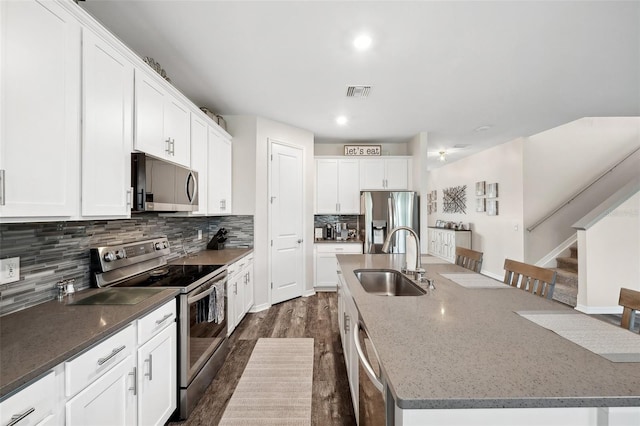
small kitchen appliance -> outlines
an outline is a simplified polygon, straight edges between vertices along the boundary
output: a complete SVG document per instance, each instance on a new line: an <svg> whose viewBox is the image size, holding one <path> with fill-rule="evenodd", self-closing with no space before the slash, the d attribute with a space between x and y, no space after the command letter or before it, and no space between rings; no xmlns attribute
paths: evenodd
<svg viewBox="0 0 640 426"><path fill-rule="evenodd" d="M98 287L119 287L175 288L180 291L178 298L178 407L177 412L180 419L186 419L197 403L225 360L229 350L227 338L227 318L228 314L226 290L227 274L226 265L173 265L167 264L166 256L170 254L169 242L166 236L142 241L94 248L90 249L93 284Z"/></svg>

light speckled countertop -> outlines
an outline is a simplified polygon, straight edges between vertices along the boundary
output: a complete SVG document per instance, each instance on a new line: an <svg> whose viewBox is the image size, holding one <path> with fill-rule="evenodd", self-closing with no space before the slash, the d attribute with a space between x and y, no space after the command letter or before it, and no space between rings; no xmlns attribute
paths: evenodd
<svg viewBox="0 0 640 426"><path fill-rule="evenodd" d="M197 253L197 254L175 260L169 263L179 265L217 265L230 264L253 252L253 248L228 248L221 250L205 250Z"/></svg>
<svg viewBox="0 0 640 426"><path fill-rule="evenodd" d="M640 406L640 363L615 363L578 346L554 333L519 316L514 312L524 310L575 311L560 303L543 299L517 289L467 289L444 278L438 273L471 272L451 264L426 264L426 277L435 279L436 289L423 296L413 297L386 297L365 293L352 271L361 268L386 268L399 269L404 262L404 255L337 255L338 260L347 284L379 355L383 370L395 400L400 408L411 409L565 407Z"/></svg>
<svg viewBox="0 0 640 426"><path fill-rule="evenodd" d="M68 305L67 303L110 289L98 289L92 288L75 293L60 302L56 300L44 303L4 316L0 318L0 398L16 389L101 340L113 334L138 318L176 297L179 291L175 289L153 289L155 294L135 305Z"/></svg>

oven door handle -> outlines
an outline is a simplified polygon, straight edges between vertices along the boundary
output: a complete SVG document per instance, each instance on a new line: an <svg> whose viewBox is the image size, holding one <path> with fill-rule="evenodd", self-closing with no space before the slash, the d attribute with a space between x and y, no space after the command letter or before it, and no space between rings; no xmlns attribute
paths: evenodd
<svg viewBox="0 0 640 426"><path fill-rule="evenodd" d="M215 284L226 279L226 273L224 276L218 279L217 279L212 283L210 288L204 291L193 296L187 298L187 302L188 304L192 304L208 296L213 293L214 290L215 292Z"/></svg>

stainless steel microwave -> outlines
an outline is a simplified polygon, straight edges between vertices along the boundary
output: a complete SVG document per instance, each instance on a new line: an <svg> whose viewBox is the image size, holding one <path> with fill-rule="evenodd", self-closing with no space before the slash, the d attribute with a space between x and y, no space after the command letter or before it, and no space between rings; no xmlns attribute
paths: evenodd
<svg viewBox="0 0 640 426"><path fill-rule="evenodd" d="M131 210L135 212L154 211L170 212L183 211L194 211L198 209L198 175L195 171L140 153L132 153L132 160L131 169L134 198Z"/></svg>

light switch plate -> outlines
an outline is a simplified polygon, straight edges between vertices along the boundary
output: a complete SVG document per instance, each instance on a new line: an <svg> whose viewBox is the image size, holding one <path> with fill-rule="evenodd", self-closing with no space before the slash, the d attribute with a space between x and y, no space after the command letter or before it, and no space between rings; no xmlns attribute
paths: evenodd
<svg viewBox="0 0 640 426"><path fill-rule="evenodd" d="M0 284L4 284L14 282L20 279L20 257L12 257L14 258L0 259Z"/></svg>

